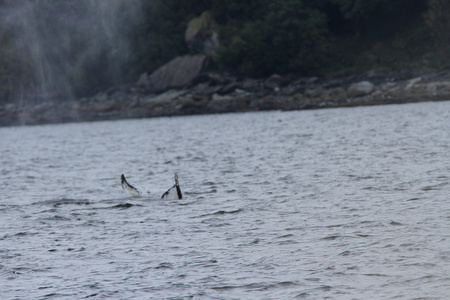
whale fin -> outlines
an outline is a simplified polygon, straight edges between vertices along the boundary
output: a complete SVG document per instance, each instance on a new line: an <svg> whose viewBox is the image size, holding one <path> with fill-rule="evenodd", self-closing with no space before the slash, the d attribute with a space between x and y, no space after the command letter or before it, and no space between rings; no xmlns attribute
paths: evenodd
<svg viewBox="0 0 450 300"><path fill-rule="evenodd" d="M131 196L139 196L142 194L136 188L128 183L123 173L121 176L121 185L123 189L128 191L129 192Z"/></svg>
<svg viewBox="0 0 450 300"><path fill-rule="evenodd" d="M182 193L179 184L178 180L178 176L175 172L175 184L169 189L161 196L161 199L173 200L177 200L182 199Z"/></svg>

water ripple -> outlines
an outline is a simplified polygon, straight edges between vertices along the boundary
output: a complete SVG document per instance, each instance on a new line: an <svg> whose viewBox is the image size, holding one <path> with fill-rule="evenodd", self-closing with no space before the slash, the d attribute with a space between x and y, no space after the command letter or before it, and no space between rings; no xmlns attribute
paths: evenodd
<svg viewBox="0 0 450 300"><path fill-rule="evenodd" d="M450 241L448 234L450 220L448 207L450 159L449 102L295 112L269 112L40 126L1 128L0 184L3 188L0 200L0 279L4 299L78 299L82 298L147 299L445 299L450 289ZM173 184L173 172L178 174L184 197L179 201L162 201L159 196ZM143 197L131 197L121 190L119 175L123 173L145 193Z"/></svg>

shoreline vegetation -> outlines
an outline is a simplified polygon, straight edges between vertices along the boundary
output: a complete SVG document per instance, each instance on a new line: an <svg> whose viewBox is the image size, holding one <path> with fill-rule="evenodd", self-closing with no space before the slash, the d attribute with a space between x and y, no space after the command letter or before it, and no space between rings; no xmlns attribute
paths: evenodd
<svg viewBox="0 0 450 300"><path fill-rule="evenodd" d="M0 3L0 126L8 126L74 122L269 110L296 110L446 100L450 100L450 0L325 0L321 1L295 0L252 1L242 0L165 0L143 1L114 0L108 1L6 0Z"/></svg>
<svg viewBox="0 0 450 300"><path fill-rule="evenodd" d="M357 74L336 74L324 77L301 77L273 75L265 79L239 78L220 75L216 73L202 72L196 75L182 86L167 86L162 90L154 86L149 75L143 74L137 83L115 87L99 92L95 96L69 101L42 99L41 101L8 103L0 105L0 126L30 125L143 118L205 114L275 110L291 111L296 110L393 104L450 100L450 69L426 69L418 71L369 71Z"/></svg>

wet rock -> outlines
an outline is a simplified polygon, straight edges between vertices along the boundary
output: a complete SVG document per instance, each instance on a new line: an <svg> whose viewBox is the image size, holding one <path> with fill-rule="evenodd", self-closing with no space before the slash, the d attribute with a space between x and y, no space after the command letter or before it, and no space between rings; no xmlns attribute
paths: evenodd
<svg viewBox="0 0 450 300"><path fill-rule="evenodd" d="M176 88L157 91L151 88L150 78L143 74L137 84L117 86L99 92L95 95L79 99L73 102L46 100L41 96L31 98L26 106L27 100L22 101L20 105L16 103L0 103L0 126L102 120L194 114L232 112L278 109L288 110L369 105L446 100L450 99L450 71L444 70L437 72L430 70L415 72L390 72L380 73L368 72L364 74L338 75L325 77L297 78L290 76L285 77L274 75L266 79L239 78L213 73L202 73L197 67L189 82ZM186 76L182 82L187 82Z"/></svg>
<svg viewBox="0 0 450 300"><path fill-rule="evenodd" d="M404 93L402 94L409 95L416 95L421 94L428 93L428 85L424 83L415 83L415 84L409 87L407 86L401 91L399 86L398 88L395 92L391 91L391 94L394 95L394 94L398 95Z"/></svg>
<svg viewBox="0 0 450 300"><path fill-rule="evenodd" d="M248 111L251 101L247 94L244 93L238 96L223 96L216 94L213 95L211 100L207 106L207 111L212 113L235 112L239 112Z"/></svg>
<svg viewBox="0 0 450 300"><path fill-rule="evenodd" d="M382 91L383 92L393 92L398 90L401 88L398 85L398 83L392 82L388 82L379 85L378 90Z"/></svg>
<svg viewBox="0 0 450 300"><path fill-rule="evenodd" d="M213 94L212 97L212 99L207 106L208 110L211 112L224 112L228 106L229 101L230 103L231 97L229 96L222 96L217 94Z"/></svg>
<svg viewBox="0 0 450 300"><path fill-rule="evenodd" d="M427 92L435 96L439 94L448 94L450 91L450 82L446 81L438 81L436 82L432 82L427 84L426 87Z"/></svg>
<svg viewBox="0 0 450 300"><path fill-rule="evenodd" d="M347 94L345 90L341 87L336 87L338 88L331 88L324 91L322 93L320 97L322 101L339 101L343 100L347 98Z"/></svg>
<svg viewBox="0 0 450 300"><path fill-rule="evenodd" d="M350 86L347 91L348 96L351 97L359 97L367 95L374 91L374 84L368 81L360 81L362 82L355 83Z"/></svg>
<svg viewBox="0 0 450 300"><path fill-rule="evenodd" d="M421 77L417 77L415 78L414 78L408 81L408 82L404 89L405 91L409 91L414 85L422 80L422 78Z"/></svg>
<svg viewBox="0 0 450 300"><path fill-rule="evenodd" d="M112 111L113 110L116 108L116 102L112 100L108 100L110 101L102 102L101 102L97 104L93 107L93 110L100 112Z"/></svg>
<svg viewBox="0 0 450 300"><path fill-rule="evenodd" d="M316 98L321 96L324 90L322 87L317 87L313 88L310 88L305 91L305 95L308 97L312 98Z"/></svg>
<svg viewBox="0 0 450 300"><path fill-rule="evenodd" d="M206 108L211 99L212 96L208 95L195 95L187 94L175 100L175 115L197 114L201 114L206 112Z"/></svg>
<svg viewBox="0 0 450 300"><path fill-rule="evenodd" d="M283 101L284 99L283 98L274 96L275 95L267 95L267 96L260 98L254 101L253 105L258 108L256 109L259 110L271 110L275 109L277 103L285 102Z"/></svg>
<svg viewBox="0 0 450 300"><path fill-rule="evenodd" d="M143 106L147 109L152 109L164 107L168 107L173 106L175 100L179 97L187 93L187 91L181 90L170 90L163 93L162 94L155 96L150 96L146 97L141 100Z"/></svg>

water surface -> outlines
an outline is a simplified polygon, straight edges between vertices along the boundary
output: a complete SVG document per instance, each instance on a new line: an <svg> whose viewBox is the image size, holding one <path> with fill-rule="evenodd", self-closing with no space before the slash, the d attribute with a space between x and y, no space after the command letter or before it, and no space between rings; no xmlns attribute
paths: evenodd
<svg viewBox="0 0 450 300"><path fill-rule="evenodd" d="M450 102L287 112L268 112L181 117L74 124L0 128L0 230L0 299L325 299L445 299L450 297ZM184 200L164 201L158 198L172 185L174 172L178 172ZM144 192L145 197L131 197L120 189L121 173Z"/></svg>

